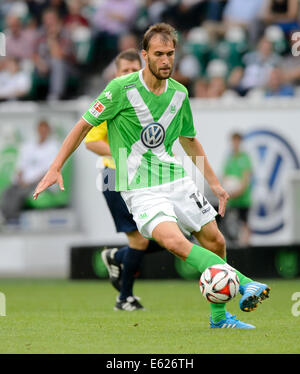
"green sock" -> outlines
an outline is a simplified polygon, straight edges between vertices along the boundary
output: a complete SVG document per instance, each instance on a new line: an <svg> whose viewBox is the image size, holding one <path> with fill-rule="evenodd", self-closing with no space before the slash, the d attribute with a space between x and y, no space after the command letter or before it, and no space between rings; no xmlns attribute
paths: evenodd
<svg viewBox="0 0 300 374"><path fill-rule="evenodd" d="M210 251L198 245L194 244L187 258L186 257L186 262L196 268L201 273L208 267L217 264L224 264L226 263L222 258ZM233 268L237 274L241 285L243 285L252 281L251 279L245 276L237 270Z"/></svg>
<svg viewBox="0 0 300 374"><path fill-rule="evenodd" d="M216 323L226 318L226 304L218 304L210 303L211 317L213 322ZM226 256L224 259L225 263L226 261Z"/></svg>
<svg viewBox="0 0 300 374"><path fill-rule="evenodd" d="M195 267L202 273L207 267L217 264L222 264L226 263L226 256L225 261L220 257L212 252L204 248L194 244L186 260L186 262ZM216 323L225 318L226 308L226 304L218 304L210 303L212 322ZM249 283L251 279L246 277L235 269L238 276L241 284Z"/></svg>

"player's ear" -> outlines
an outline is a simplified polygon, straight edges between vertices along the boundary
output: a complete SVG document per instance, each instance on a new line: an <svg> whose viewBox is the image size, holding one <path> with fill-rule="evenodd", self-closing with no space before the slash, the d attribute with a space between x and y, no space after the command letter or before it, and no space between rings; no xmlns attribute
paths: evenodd
<svg viewBox="0 0 300 374"><path fill-rule="evenodd" d="M147 51L143 49L141 52L143 58L146 63L148 56L148 52Z"/></svg>

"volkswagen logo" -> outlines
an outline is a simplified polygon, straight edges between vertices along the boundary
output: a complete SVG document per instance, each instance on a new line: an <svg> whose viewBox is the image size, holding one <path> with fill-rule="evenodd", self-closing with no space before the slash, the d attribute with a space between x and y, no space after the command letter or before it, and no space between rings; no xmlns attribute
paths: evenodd
<svg viewBox="0 0 300 374"><path fill-rule="evenodd" d="M162 125L156 122L148 124L142 131L141 134L141 140L144 145L149 148L155 148L159 146L163 143L165 136L165 131Z"/></svg>
<svg viewBox="0 0 300 374"><path fill-rule="evenodd" d="M261 235L271 234L283 228L284 224L284 206L285 202L284 191L284 184L287 174L290 170L299 169L300 166L297 154L290 143L284 137L273 131L261 129L249 132L244 138L245 149L249 154L252 160L254 173L252 183L253 191L252 195L253 203L251 208L250 221L251 229L253 233Z"/></svg>

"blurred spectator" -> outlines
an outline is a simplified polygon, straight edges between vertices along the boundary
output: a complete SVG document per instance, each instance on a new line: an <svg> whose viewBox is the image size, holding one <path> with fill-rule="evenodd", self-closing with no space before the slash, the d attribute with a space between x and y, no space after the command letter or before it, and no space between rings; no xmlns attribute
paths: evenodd
<svg viewBox="0 0 300 374"><path fill-rule="evenodd" d="M1 211L6 223L18 224L21 210L25 200L31 194L39 180L45 174L58 151L59 147L58 143L50 137L51 133L51 129L47 121L41 120L37 127L37 140L35 141L25 143L20 152L16 175L12 185L7 188L3 193L1 203Z"/></svg>
<svg viewBox="0 0 300 374"><path fill-rule="evenodd" d="M212 59L207 66L206 71L206 76L210 79L214 77L220 77L224 78L227 77L228 73L228 68L226 62L225 62L221 59Z"/></svg>
<svg viewBox="0 0 300 374"><path fill-rule="evenodd" d="M202 78L207 79L207 85L211 81L210 70L216 68L216 60L222 60L226 67L225 82L243 97L253 89L260 88L263 93L270 70L279 63L278 55L283 56L283 73L287 82L296 86L300 84L300 68L299 57L287 53L289 40L292 48L295 41L287 39L291 34L290 30L294 31L300 28L297 22L297 13L300 9L299 0L101 0L0 0L0 32L6 21L7 55L20 58L23 66L34 71L31 95L32 99L63 99L73 97L78 93L80 76L80 87L84 93L91 95L98 92L114 77L115 71L113 59L119 53L128 48L140 50L139 39L149 25L158 22L168 22L175 26L178 31L179 40L172 77L186 86L191 93L197 90L199 97L204 95L204 82L200 83ZM221 90L221 79L214 79L211 86L212 94L207 91L205 95L220 95L215 92ZM268 51L268 42L261 42L261 39L271 41L272 51ZM229 92L227 87L222 97ZM24 65L24 59L31 62Z"/></svg>
<svg viewBox="0 0 300 374"><path fill-rule="evenodd" d="M63 21L67 16L68 14L68 8L65 0L48 0L48 4L47 8L50 8L56 11L56 12Z"/></svg>
<svg viewBox="0 0 300 374"><path fill-rule="evenodd" d="M248 216L252 201L251 200L251 177L252 169L250 157L246 152L242 150L242 135L239 133L233 133L231 137L231 150L230 154L227 158L225 163L223 175L223 185L226 191L229 193L230 197L227 204L229 211L234 209L237 213L238 219L242 223L242 228L239 232L239 245L244 246L249 245L250 235L250 229L248 223Z"/></svg>
<svg viewBox="0 0 300 374"><path fill-rule="evenodd" d="M211 78L208 84L207 91L207 98L223 98L228 97L226 98L238 96L237 95L234 91L230 90L227 88L227 84L225 78L221 76L216 76Z"/></svg>
<svg viewBox="0 0 300 374"><path fill-rule="evenodd" d="M207 98L207 88L208 84L206 80L202 78L198 78L198 79L194 81L192 95L195 98Z"/></svg>
<svg viewBox="0 0 300 374"><path fill-rule="evenodd" d="M224 10L224 20L226 25L242 26L248 29L253 21L258 17L261 11L263 3L263 0L228 0Z"/></svg>
<svg viewBox="0 0 300 374"><path fill-rule="evenodd" d="M217 43L213 49L212 54L214 58L223 60L226 64L229 74L236 66L241 66L243 57L249 50L249 45L246 33L242 27L238 26L232 26L226 30L223 40Z"/></svg>
<svg viewBox="0 0 300 374"><path fill-rule="evenodd" d="M206 15L204 23L203 21L203 26L209 33L211 39L215 41L222 37L226 31L225 26L223 23L223 19L224 9L226 5L228 0L209 0L207 4Z"/></svg>
<svg viewBox="0 0 300 374"><path fill-rule="evenodd" d="M253 44L255 44L261 35L258 35L257 25L257 21L261 15L263 8L263 4L264 0L228 0L224 10L223 16L224 20L225 30L229 27L236 26L242 26L248 33L249 37L249 41Z"/></svg>
<svg viewBox="0 0 300 374"><path fill-rule="evenodd" d="M92 19L92 23L94 31L94 43L95 55L94 59L98 65L104 65L112 60L118 52L117 48L118 40L121 35L129 32L133 26L135 21L138 9L136 0L103 0L98 6Z"/></svg>
<svg viewBox="0 0 300 374"><path fill-rule="evenodd" d="M42 19L42 15L45 10L45 9L49 7L49 0L26 0L28 6L29 12L32 18L36 21L38 26L42 25L41 24Z"/></svg>
<svg viewBox="0 0 300 374"><path fill-rule="evenodd" d="M1 15L4 19L9 15L14 15L23 19L24 19L28 16L28 12L29 10L26 2L19 0L1 0L0 3L0 17Z"/></svg>
<svg viewBox="0 0 300 374"><path fill-rule="evenodd" d="M32 28L23 28L20 18L14 15L7 15L6 21L7 29L5 30L6 40L6 53L8 57L14 57L24 59L32 59L34 54L35 49L37 40L37 33L36 29Z"/></svg>
<svg viewBox="0 0 300 374"><path fill-rule="evenodd" d="M87 66L91 62L92 45L91 40L92 35L91 30L89 26L89 21L87 17L83 14L83 0L75 0L71 1L69 0L67 4L69 14L65 17L64 22L64 26L68 31L71 37L74 47L74 52L77 63L83 68Z"/></svg>
<svg viewBox="0 0 300 374"><path fill-rule="evenodd" d="M76 69L75 71L76 61L74 55L74 47L70 35L64 27L61 19L57 13L51 9L47 9L43 14L42 23L42 27L38 41L35 57L36 77L49 77L49 90L47 98L57 100L63 98L69 77L76 75Z"/></svg>
<svg viewBox="0 0 300 374"><path fill-rule="evenodd" d="M89 26L89 22L86 18L82 13L82 10L83 4L82 0L71 0L73 1L68 1L67 5L68 7L68 15L65 17L64 22L65 25L68 29L73 30L81 26L87 27Z"/></svg>
<svg viewBox="0 0 300 374"><path fill-rule="evenodd" d="M140 51L139 44L139 42L137 36L131 33L128 33L121 36L120 37L118 41L118 54L127 50L132 49ZM115 78L116 74L116 67L115 60L112 60L109 65L105 68L101 76L103 88L107 85L108 82L114 78ZM145 61L142 59L141 57L141 61Z"/></svg>
<svg viewBox="0 0 300 374"><path fill-rule="evenodd" d="M262 19L266 25L275 24L281 27L283 31L287 34L294 29L299 27L299 0L266 0L266 6L262 15Z"/></svg>
<svg viewBox="0 0 300 374"><path fill-rule="evenodd" d="M140 9L135 23L135 27L136 31L143 34L150 25L161 22L162 18L162 14L165 10L167 6L167 1L165 0L146 0L144 4Z"/></svg>
<svg viewBox="0 0 300 374"><path fill-rule="evenodd" d="M201 72L201 67L199 62L196 57L192 54L190 54L184 53L183 55L176 59L177 61L176 62L174 71L171 77L187 87L189 91L191 90L191 86L193 81L198 77L200 76Z"/></svg>
<svg viewBox="0 0 300 374"><path fill-rule="evenodd" d="M2 63L0 69L0 100L14 100L24 98L29 93L31 86L31 78L30 74L22 69L20 65L20 61L16 58L11 57L5 59Z"/></svg>
<svg viewBox="0 0 300 374"><path fill-rule="evenodd" d="M265 86L267 78L271 70L280 63L280 56L274 53L273 50L272 43L268 40L266 38L262 38L259 42L256 50L252 52L247 53L243 58L243 66L235 68L230 75L229 79L229 83L230 87L234 89L242 96L246 95L251 89Z"/></svg>
<svg viewBox="0 0 300 374"><path fill-rule="evenodd" d="M282 97L289 97L294 96L294 87L290 84L286 82L282 69L278 67L275 67L270 73L267 84L266 83L265 96L268 97L275 97L273 96Z"/></svg>
<svg viewBox="0 0 300 374"><path fill-rule="evenodd" d="M236 97L237 95L233 90L228 89L225 77L219 76L214 76L207 80L200 78L196 80L193 86L193 97L198 98L202 98L206 99L211 98L227 98Z"/></svg>
<svg viewBox="0 0 300 374"><path fill-rule="evenodd" d="M211 58L212 54L212 50L215 46L211 39L207 30L203 27L193 27L187 34L185 40L180 41L178 48L179 54L177 50L176 53L176 59L178 59L178 54L180 59L180 53L184 54L189 53L196 57L198 61L202 75L204 74L208 63Z"/></svg>
<svg viewBox="0 0 300 374"><path fill-rule="evenodd" d="M285 77L287 81L296 85L300 85L300 32L300 28L289 34L289 53L283 58L281 66L284 72Z"/></svg>
<svg viewBox="0 0 300 374"><path fill-rule="evenodd" d="M264 28L264 31L263 36L264 36L271 42L273 46L273 50L277 53L282 56L289 52L288 50L289 46L288 47L288 42L284 33L280 27L276 25L271 25Z"/></svg>
<svg viewBox="0 0 300 374"><path fill-rule="evenodd" d="M211 21L218 22L222 21L223 17L224 7L225 7L228 0L208 0L207 8L206 13L206 20Z"/></svg>
<svg viewBox="0 0 300 374"><path fill-rule="evenodd" d="M191 28L199 26L204 21L205 17L206 1L204 0L180 0L175 4L171 3L167 8L162 14L162 20L167 23L171 24L177 30L182 32L190 30Z"/></svg>

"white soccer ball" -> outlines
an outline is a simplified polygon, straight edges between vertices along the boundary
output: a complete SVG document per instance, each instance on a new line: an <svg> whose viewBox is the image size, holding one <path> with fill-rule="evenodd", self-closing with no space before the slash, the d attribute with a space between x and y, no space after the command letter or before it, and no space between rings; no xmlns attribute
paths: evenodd
<svg viewBox="0 0 300 374"><path fill-rule="evenodd" d="M230 195L240 190L241 186L241 180L238 178L234 176L227 176L223 179L223 183L222 183L224 188L227 192Z"/></svg>
<svg viewBox="0 0 300 374"><path fill-rule="evenodd" d="M218 264L207 268L201 275L199 283L201 292L204 297L210 302L217 304L225 303L229 301L236 296L239 291L239 287L240 285L238 277L235 271L229 265L225 264L224 265Z"/></svg>

